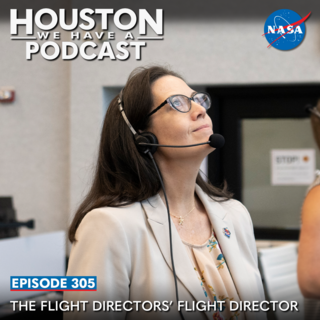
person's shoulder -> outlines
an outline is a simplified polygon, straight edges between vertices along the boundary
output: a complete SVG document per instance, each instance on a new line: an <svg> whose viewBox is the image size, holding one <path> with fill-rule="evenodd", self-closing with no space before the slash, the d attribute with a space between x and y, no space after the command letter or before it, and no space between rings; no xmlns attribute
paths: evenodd
<svg viewBox="0 0 320 320"><path fill-rule="evenodd" d="M79 226L79 232L84 228L89 228L97 230L115 230L122 229L126 230L135 225L140 223L143 219L143 213L140 202L136 202L131 204L123 206L115 207L102 207L96 208L88 212L84 217L81 222Z"/></svg>
<svg viewBox="0 0 320 320"><path fill-rule="evenodd" d="M316 184L318 185L313 186L313 188L311 188L306 197L307 199L308 197L310 201L314 200L318 200L319 203L320 199L319 201L320 197L320 184Z"/></svg>
<svg viewBox="0 0 320 320"><path fill-rule="evenodd" d="M314 188L319 186L320 184L320 170L316 170L315 174L315 178L314 180L308 188L306 193L306 197L310 192L310 191L314 189Z"/></svg>
<svg viewBox="0 0 320 320"><path fill-rule="evenodd" d="M315 176L316 176L314 181L313 182L309 187L306 193L306 197L305 197L303 206L302 211L302 216L303 220L306 215L310 216L319 215L320 213L320 170L316 170Z"/></svg>
<svg viewBox="0 0 320 320"><path fill-rule="evenodd" d="M128 215L136 215L140 213L141 211L141 204L140 202L136 202L134 203L122 206L114 207L107 207L109 206L96 208L88 212L85 217L88 219L95 219L99 218L103 219L115 217L119 220L128 218Z"/></svg>
<svg viewBox="0 0 320 320"><path fill-rule="evenodd" d="M307 217L312 218L317 216L319 220L320 212L320 185L316 185L309 191L304 201L303 207L302 212L303 210L302 216L303 220Z"/></svg>
<svg viewBox="0 0 320 320"><path fill-rule="evenodd" d="M137 237L137 233L141 232L141 228L145 229L143 215L140 201L132 204L118 207L102 207L96 208L90 211L84 216L77 229L75 238L81 242L90 240L91 243L112 243L112 241L127 241L131 241Z"/></svg>
<svg viewBox="0 0 320 320"><path fill-rule="evenodd" d="M215 201L225 210L226 214L234 223L242 225L245 224L249 224L251 228L252 226L252 222L251 217L246 207L239 201L235 199L231 199L224 201L222 201L217 198Z"/></svg>
<svg viewBox="0 0 320 320"><path fill-rule="evenodd" d="M228 212L243 214L247 214L247 210L245 206L239 201L235 199L232 198L227 200L221 201L224 199L220 198L216 198L212 201L214 201L218 203L226 210L228 210Z"/></svg>

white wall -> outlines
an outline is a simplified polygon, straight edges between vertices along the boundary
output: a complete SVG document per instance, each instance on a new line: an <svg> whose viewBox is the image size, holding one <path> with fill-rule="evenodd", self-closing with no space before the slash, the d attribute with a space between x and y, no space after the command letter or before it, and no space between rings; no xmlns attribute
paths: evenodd
<svg viewBox="0 0 320 320"><path fill-rule="evenodd" d="M17 211L17 220L24 221L30 219L35 219L35 230L20 228L21 235L34 235L40 233L58 230L66 230L69 212L69 140L70 134L69 125L70 67L69 63L58 60L50 62L37 55L32 61L25 61L25 41L10 41L9 21L1 19L0 24L0 87L9 85L14 87L16 92L16 100L9 104L0 104L0 196L13 196L14 206Z"/></svg>

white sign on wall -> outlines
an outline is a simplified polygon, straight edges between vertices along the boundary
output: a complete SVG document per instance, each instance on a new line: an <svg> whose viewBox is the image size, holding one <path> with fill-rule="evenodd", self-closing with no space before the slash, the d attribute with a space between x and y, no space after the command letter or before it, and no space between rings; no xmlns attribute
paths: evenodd
<svg viewBox="0 0 320 320"><path fill-rule="evenodd" d="M313 182L314 178L315 166L315 149L272 149L271 152L271 185L309 185Z"/></svg>

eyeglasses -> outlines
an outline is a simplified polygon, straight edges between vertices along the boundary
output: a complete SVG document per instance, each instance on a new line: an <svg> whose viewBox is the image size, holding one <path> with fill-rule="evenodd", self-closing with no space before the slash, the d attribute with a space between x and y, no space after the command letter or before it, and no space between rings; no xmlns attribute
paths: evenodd
<svg viewBox="0 0 320 320"><path fill-rule="evenodd" d="M180 112L185 113L189 112L191 108L191 101L193 101L198 104L202 106L206 109L206 112L211 106L211 99L209 93L200 92L196 93L190 98L184 95L175 95L171 96L168 98L160 105L150 113L147 116L147 118L156 112L167 103L174 109Z"/></svg>

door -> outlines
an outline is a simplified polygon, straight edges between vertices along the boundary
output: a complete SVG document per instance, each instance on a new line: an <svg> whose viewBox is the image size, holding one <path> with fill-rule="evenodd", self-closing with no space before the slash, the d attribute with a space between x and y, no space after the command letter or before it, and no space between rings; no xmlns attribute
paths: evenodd
<svg viewBox="0 0 320 320"><path fill-rule="evenodd" d="M320 85L271 85L269 86L247 86L211 87L207 89L213 99L213 108L209 109L209 115L212 119L215 132L222 134L225 138L226 142L224 147L210 154L208 161L208 173L210 181L219 186L225 178L230 189L234 194L234 198L240 200L248 209L252 218L257 239L269 239L298 240L300 227L300 211L308 185L312 181L315 167L320 168L319 151L313 138L309 116L304 109L307 104L315 105L320 95Z"/></svg>

